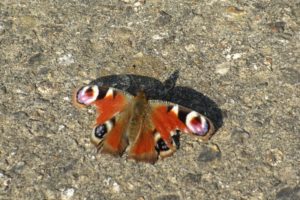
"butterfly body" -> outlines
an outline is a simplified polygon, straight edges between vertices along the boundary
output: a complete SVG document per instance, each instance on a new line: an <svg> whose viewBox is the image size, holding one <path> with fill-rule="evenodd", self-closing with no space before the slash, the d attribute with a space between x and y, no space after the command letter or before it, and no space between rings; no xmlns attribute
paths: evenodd
<svg viewBox="0 0 300 200"><path fill-rule="evenodd" d="M97 117L95 127L91 135L91 141L101 153L108 153L117 156L121 156L127 149L128 153L128 157L140 161L148 162L152 163L156 162L159 157L166 157L172 155L179 146L179 133L185 133L194 135L203 140L208 140L214 132L214 127L209 119L198 113L187 108L168 102L153 100L147 100L145 93L141 91L135 97L118 89L101 87L96 85L89 85L79 89L75 94L74 102L81 107L92 105L96 106L99 115Z"/></svg>

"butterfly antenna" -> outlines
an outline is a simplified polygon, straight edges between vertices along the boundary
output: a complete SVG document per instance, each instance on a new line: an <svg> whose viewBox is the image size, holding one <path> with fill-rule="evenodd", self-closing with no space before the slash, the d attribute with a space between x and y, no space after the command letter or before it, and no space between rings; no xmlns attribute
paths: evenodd
<svg viewBox="0 0 300 200"><path fill-rule="evenodd" d="M97 153L99 153L99 152L102 148L104 139L103 141L102 139L97 145L96 147L97 149Z"/></svg>

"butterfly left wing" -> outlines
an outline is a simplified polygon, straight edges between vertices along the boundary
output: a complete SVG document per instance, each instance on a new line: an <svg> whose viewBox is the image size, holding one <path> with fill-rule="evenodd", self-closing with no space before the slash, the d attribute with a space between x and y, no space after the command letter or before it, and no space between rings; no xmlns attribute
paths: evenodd
<svg viewBox="0 0 300 200"><path fill-rule="evenodd" d="M74 104L78 107L83 107L93 105L97 108L98 115L94 129L91 135L91 142L96 145L96 146L100 152L107 153L114 155L122 155L128 145L128 142L126 136L126 132L130 117L130 112L126 109L129 102L132 98L131 96L123 92L113 88L101 87L94 85L89 85L79 89L74 96Z"/></svg>
<svg viewBox="0 0 300 200"><path fill-rule="evenodd" d="M196 136L199 140L206 141L213 135L215 131L213 124L208 118L195 111L179 105L167 102L153 100L148 102L152 108L151 120L155 128L155 137L156 149L159 153L159 156L163 158L172 155L179 147L179 133L185 133Z"/></svg>

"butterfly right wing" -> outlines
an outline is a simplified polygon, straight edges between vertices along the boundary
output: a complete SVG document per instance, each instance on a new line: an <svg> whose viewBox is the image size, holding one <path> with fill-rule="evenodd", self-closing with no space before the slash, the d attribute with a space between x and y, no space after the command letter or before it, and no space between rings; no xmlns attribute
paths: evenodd
<svg viewBox="0 0 300 200"><path fill-rule="evenodd" d="M138 161L142 161L146 162L155 163L159 157L163 158L172 155L179 147L179 133L181 132L196 136L203 141L208 140L214 132L214 127L212 123L209 119L197 112L182 106L168 102L153 100L147 101L144 94L140 92L134 99L134 110L136 110L133 115L130 130L135 133L134 140L132 140L129 152L129 158L132 158Z"/></svg>
<svg viewBox="0 0 300 200"><path fill-rule="evenodd" d="M130 117L130 112L126 108L129 102L132 97L116 89L103 87L100 87L96 85L89 85L79 89L75 94L74 100L74 104L81 107L92 105L96 106L98 114L95 126L91 135L91 142L96 145L99 151L103 153L108 153L114 155L122 155L128 145L128 142L126 138L126 132Z"/></svg>
<svg viewBox="0 0 300 200"><path fill-rule="evenodd" d="M156 131L155 136L156 148L159 153L160 157L166 157L172 155L179 147L179 133L186 133L195 136L202 141L206 141L213 135L215 131L213 123L206 117L197 112L185 107L175 104L168 102L164 102L153 100L148 102L150 103L152 108L152 114L151 119Z"/></svg>

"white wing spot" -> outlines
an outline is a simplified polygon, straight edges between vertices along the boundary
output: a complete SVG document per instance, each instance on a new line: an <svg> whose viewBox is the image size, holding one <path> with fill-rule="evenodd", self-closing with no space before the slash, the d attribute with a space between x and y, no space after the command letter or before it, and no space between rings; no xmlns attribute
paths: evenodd
<svg viewBox="0 0 300 200"><path fill-rule="evenodd" d="M113 92L114 92L113 88L109 88L109 90L107 92L105 97L113 96Z"/></svg>
<svg viewBox="0 0 300 200"><path fill-rule="evenodd" d="M186 124L189 129L194 132L195 132L195 128L194 127L191 123L191 122L195 117L199 117L199 114L197 112L193 111L189 113L186 118Z"/></svg>
<svg viewBox="0 0 300 200"><path fill-rule="evenodd" d="M95 85L93 86L88 86L84 87L78 92L77 97L77 101L80 103L87 105L89 105L94 102L97 98L99 94L99 90L97 86ZM87 90L90 90L88 89L92 89L93 92L91 97L87 95L86 94Z"/></svg>
<svg viewBox="0 0 300 200"><path fill-rule="evenodd" d="M97 98L99 94L99 90L97 85L93 85L95 86L92 86L93 93L93 97L92 98L94 102Z"/></svg>
<svg viewBox="0 0 300 200"><path fill-rule="evenodd" d="M161 139L161 137L160 133L156 132L154 136L154 138L156 142L160 139Z"/></svg>
<svg viewBox="0 0 300 200"><path fill-rule="evenodd" d="M106 128L107 128L107 132L111 131L113 127L113 122L112 124L111 120L107 120L109 121L105 122Z"/></svg>
<svg viewBox="0 0 300 200"><path fill-rule="evenodd" d="M170 134L171 136L175 136L176 135L176 131L171 131Z"/></svg>
<svg viewBox="0 0 300 200"><path fill-rule="evenodd" d="M176 106L172 106L174 107L170 110L176 114L176 116L178 116L179 110L179 106L178 105L174 105Z"/></svg>
<svg viewBox="0 0 300 200"><path fill-rule="evenodd" d="M200 117L201 121L201 124L203 129L205 129L207 127L207 123L205 118L202 116Z"/></svg>

